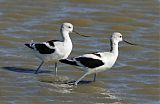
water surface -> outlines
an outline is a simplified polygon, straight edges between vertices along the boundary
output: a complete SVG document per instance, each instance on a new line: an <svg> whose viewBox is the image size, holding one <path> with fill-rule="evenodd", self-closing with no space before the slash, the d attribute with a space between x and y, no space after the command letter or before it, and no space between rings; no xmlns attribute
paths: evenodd
<svg viewBox="0 0 160 104"><path fill-rule="evenodd" d="M160 103L160 85L159 78L160 74L159 67L160 67L159 44L160 35L159 30L160 25L159 16L160 5L158 0L105 0L67 0L63 1L57 0L26 0L28 1L20 0L0 0L0 42L1 40L0 49L0 104L54 104L52 103L60 104L91 104L95 103L120 104L155 104ZM145 47L131 46L122 42L119 47L119 57L116 63L112 69L98 74L96 82L87 82L92 80L93 75L87 76L80 85L76 86L65 84L56 80L54 76L54 63L46 63L42 68L40 74L37 75L33 74L40 62L39 60L30 53L23 44L32 40L40 42L52 39L61 39L59 32L60 25L64 22L71 22L77 31L85 35L91 35L91 38L84 38L71 34L74 47L72 53L69 57L80 55L87 52L104 51L108 51L110 47L108 39L113 32L121 32L126 40L144 45ZM70 81L73 81L79 78L83 73L75 68L64 64L58 64L58 74L63 78Z"/></svg>

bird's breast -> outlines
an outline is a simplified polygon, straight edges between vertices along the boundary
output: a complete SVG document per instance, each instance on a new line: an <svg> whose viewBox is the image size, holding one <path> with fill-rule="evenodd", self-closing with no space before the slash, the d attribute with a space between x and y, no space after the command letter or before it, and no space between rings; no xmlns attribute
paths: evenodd
<svg viewBox="0 0 160 104"><path fill-rule="evenodd" d="M70 44L66 45L64 45L64 53L63 51L64 55L63 59L65 59L69 56L71 52L73 47L72 44L71 42Z"/></svg>
<svg viewBox="0 0 160 104"><path fill-rule="evenodd" d="M118 58L114 56L106 59L105 58L106 62L105 60L105 65L107 68L111 68L115 63L117 59Z"/></svg>
<svg viewBox="0 0 160 104"><path fill-rule="evenodd" d="M66 42L68 43L64 43L61 47L57 47L57 53L58 51L57 55L58 53L61 58L62 59L66 59L70 54L72 50L72 42Z"/></svg>

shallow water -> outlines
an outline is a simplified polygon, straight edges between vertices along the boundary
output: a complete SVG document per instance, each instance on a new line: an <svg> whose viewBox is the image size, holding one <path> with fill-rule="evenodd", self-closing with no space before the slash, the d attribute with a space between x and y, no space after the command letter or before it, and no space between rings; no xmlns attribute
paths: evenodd
<svg viewBox="0 0 160 104"><path fill-rule="evenodd" d="M26 1L22 0L0 0L0 42L1 40L0 49L0 104L54 104L52 103L61 104L65 103L82 104L104 103L111 104L155 104L160 103L160 83L159 79L160 73L159 69L160 65L159 43L160 35L159 29L160 25L159 16L159 0L88 0L66 0L62 2L58 0L35 0L37 1L29 0ZM74 48L70 57L80 55L87 52L104 51L109 50L109 41L108 39L113 32L121 32L126 40L144 45L144 47L135 46L131 46L122 42L119 47L119 57L116 63L112 69L98 74L96 82L91 82L93 75L88 76L77 86L69 85L64 81L73 81L79 78L83 73L75 68L64 64L58 64L58 73L62 79L61 78L57 80L54 76L54 63L46 63L42 68L40 74L37 75L33 74L40 62L36 57L32 56L23 44L32 40L37 41L46 41L52 39L60 39L59 28L63 22L71 22L77 31L85 35L91 35L91 38L85 38L70 34L74 45Z"/></svg>

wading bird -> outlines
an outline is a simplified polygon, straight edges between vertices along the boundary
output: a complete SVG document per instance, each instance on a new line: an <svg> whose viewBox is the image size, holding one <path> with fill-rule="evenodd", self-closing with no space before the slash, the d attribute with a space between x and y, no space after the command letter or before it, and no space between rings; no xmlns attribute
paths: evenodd
<svg viewBox="0 0 160 104"><path fill-rule="evenodd" d="M55 64L55 75L57 75L57 64L58 60L62 59L66 59L70 54L72 50L72 42L70 38L69 33L72 33L73 32L79 35L86 37L89 37L87 36L82 35L75 31L74 32L73 25L70 23L63 23L61 26L60 32L62 37L62 40L52 40L45 42L35 42L31 41L30 43L26 43L25 45L30 48L41 61L40 65L39 66L35 72L35 74L37 74L40 68L43 64L44 62L53 61Z"/></svg>
<svg viewBox="0 0 160 104"><path fill-rule="evenodd" d="M60 62L71 65L75 66L81 69L85 72L83 76L78 79L74 84L77 85L85 76L90 74L94 74L94 80L92 81L95 81L96 77L96 73L104 71L109 69L113 66L117 59L118 55L118 43L122 41L123 41L129 44L133 45L137 45L138 44L134 44L127 41L123 39L122 38L122 34L117 32L114 32L111 37L110 40L110 44L111 48L109 52L99 52L86 54L72 58L73 59L64 59L60 60Z"/></svg>

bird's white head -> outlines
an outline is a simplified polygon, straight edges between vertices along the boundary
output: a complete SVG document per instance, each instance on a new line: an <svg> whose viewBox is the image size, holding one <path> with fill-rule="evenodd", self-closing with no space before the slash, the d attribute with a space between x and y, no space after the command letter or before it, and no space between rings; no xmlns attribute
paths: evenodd
<svg viewBox="0 0 160 104"><path fill-rule="evenodd" d="M115 42L119 42L123 41L122 36L122 34L118 32L114 32L111 37L111 40Z"/></svg>
<svg viewBox="0 0 160 104"><path fill-rule="evenodd" d="M63 23L61 26L61 31L67 31L65 32L71 33L73 30L73 25L70 23Z"/></svg>

